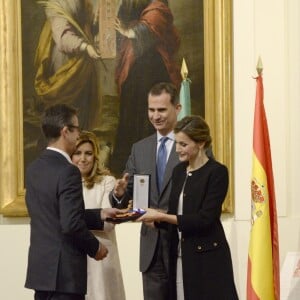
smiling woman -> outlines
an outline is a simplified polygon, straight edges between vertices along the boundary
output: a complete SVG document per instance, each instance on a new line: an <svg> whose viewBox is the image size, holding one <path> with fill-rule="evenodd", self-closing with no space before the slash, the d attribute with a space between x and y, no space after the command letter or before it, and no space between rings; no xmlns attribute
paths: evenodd
<svg viewBox="0 0 300 300"><path fill-rule="evenodd" d="M210 128L203 118L199 116L186 116L178 122L174 129L176 144L176 151L179 155L180 163L174 167L172 175L172 186L170 194L168 212L163 212L159 209L150 208L139 220L146 222L155 222L157 228L168 226L168 236L170 243L169 265L170 269L169 279L171 299L183 300L188 299L194 300L203 298L210 299L229 299L234 300L238 299L233 276L233 270L230 251L221 221L222 202L224 202L228 187L228 169L216 160L208 158L206 152L211 143ZM198 272L201 268L205 272Z"/></svg>
<svg viewBox="0 0 300 300"><path fill-rule="evenodd" d="M100 155L99 142L97 139L96 135L91 132L86 131L82 131L77 141L76 149L72 156L72 160L74 164L78 166L85 181L85 184L88 184L88 187L93 185L96 177L94 176L104 175L110 173L104 169L102 159L100 162Z"/></svg>
<svg viewBox="0 0 300 300"><path fill-rule="evenodd" d="M111 207L108 196L115 184L115 178L111 176L109 170L103 166L103 159L100 154L99 141L94 133L86 131L82 131L77 141L76 148L71 158L73 162L79 169L82 177L83 185L83 192L85 207L86 209L93 208L100 208ZM92 231L100 242L108 248L109 255L101 265L92 258L88 258L88 280L87 295L89 300L104 299L115 299L124 300L125 296L116 237L115 229L113 224L105 222L104 230L100 231Z"/></svg>
<svg viewBox="0 0 300 300"><path fill-rule="evenodd" d="M94 153L92 144L88 142L83 142L81 145L77 146L77 150L73 153L72 158L73 163L79 168L81 173L83 177L85 177L89 175L92 169L94 162Z"/></svg>
<svg viewBox="0 0 300 300"><path fill-rule="evenodd" d="M0 65L1 69L0 88L1 97L0 110L1 141L0 148L0 163L2 167L0 171L0 205L1 213L6 216L23 216L27 215L24 199L24 153L28 153L29 149L37 148L32 142L40 134L39 123L31 119L31 125L24 133L24 92L33 81L33 76L23 72L33 61L33 53L23 47L23 58L22 54L22 40L21 29L25 30L26 34L36 27L21 21L21 0L6 1L0 0L0 13L2 17L0 21L0 39L1 43L0 54ZM233 205L233 192L232 113L231 50L231 1L223 0L203 0L201 8L203 15L203 22L198 18L198 23L203 30L204 35L203 40L203 57L198 58L203 62L205 87L205 99L193 97L193 106L205 108L205 118L210 126L213 140L213 150L216 158L228 167L230 176L230 188L222 210L232 213ZM181 1L183 8L178 1L170 0L169 5L174 13L176 22L184 22L184 16L190 16L186 10L194 12L193 16L197 17L193 4L199 6L200 1L196 0ZM41 7L40 12L29 18L29 22L38 21L43 24ZM192 30L183 35L187 38L196 39L194 31ZM26 42L33 45L37 43L37 37L31 36L31 40ZM112 108L118 108L117 103L108 101L108 105ZM181 55L186 57L185 52L189 47L183 47ZM36 1L28 1L28 5L36 6ZM193 81L191 88L200 86ZM194 65L187 59L188 66ZM33 98L31 104L37 99ZM102 125L110 125L109 122ZM193 57L193 53L189 54Z"/></svg>

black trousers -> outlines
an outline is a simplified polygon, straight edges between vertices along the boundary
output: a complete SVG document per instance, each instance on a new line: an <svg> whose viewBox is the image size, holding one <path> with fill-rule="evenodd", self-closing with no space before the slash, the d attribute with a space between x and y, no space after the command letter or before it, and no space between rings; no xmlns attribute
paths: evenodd
<svg viewBox="0 0 300 300"><path fill-rule="evenodd" d="M85 299L85 295L78 294L64 293L57 292L51 291L35 291L34 300L83 300Z"/></svg>

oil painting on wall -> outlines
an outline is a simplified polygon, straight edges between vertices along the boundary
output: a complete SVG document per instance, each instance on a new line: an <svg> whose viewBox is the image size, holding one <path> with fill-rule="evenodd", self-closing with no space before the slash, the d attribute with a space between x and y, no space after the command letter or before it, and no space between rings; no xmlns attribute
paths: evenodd
<svg viewBox="0 0 300 300"><path fill-rule="evenodd" d="M115 175L120 175L125 165L132 143L155 132L147 118L147 93L153 84L162 81L172 81L179 89L182 78L180 72L181 64L183 57L187 64L191 81L191 100L193 113L204 115L203 5L201 1L155 1L143 0L139 1L127 0L60 0L38 1L21 1L23 75L24 133L25 167L45 145L39 126L41 112L48 106L55 103L69 103L78 108L81 128L95 132L99 139L103 156ZM126 29L131 27L134 25L135 39L127 38Z"/></svg>
<svg viewBox="0 0 300 300"><path fill-rule="evenodd" d="M0 81L1 105L0 124L4 130L0 133L2 142L0 146L0 162L4 167L0 172L1 179L0 188L1 194L0 211L3 215L12 216L26 215L26 208L24 202L24 170L46 145L40 130L40 117L45 108L55 103L68 103L78 108L80 125L83 129L93 131L98 137L104 162L112 171L118 177L124 168L132 143L152 133L153 129L147 119L147 93L153 84L160 81L171 81L180 88L182 78L180 72L182 61L186 61L190 83L191 113L205 116L211 128L214 156L229 167L230 177L230 188L223 210L231 213L233 208L232 189L233 181L232 160L231 55L231 0L188 0L184 1L170 0L141 1L127 0L15 0L7 1L1 0L0 12L3 17L0 23L0 37L3 42L0 55L3 74ZM134 37L128 28L135 26Z"/></svg>

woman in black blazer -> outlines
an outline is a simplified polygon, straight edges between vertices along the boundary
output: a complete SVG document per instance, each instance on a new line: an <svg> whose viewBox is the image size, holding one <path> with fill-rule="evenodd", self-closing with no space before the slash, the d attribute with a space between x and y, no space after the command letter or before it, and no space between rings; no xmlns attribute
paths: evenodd
<svg viewBox="0 0 300 300"><path fill-rule="evenodd" d="M210 129L204 119L198 116L188 116L179 121L175 128L176 151L179 156L181 163L174 168L172 179L172 189L169 202L169 209L167 213L147 208L147 213L139 219L145 222L155 222L155 226L168 228L170 235L170 279L171 299L184 300L234 300L238 298L234 282L232 264L230 251L220 219L222 207L228 188L228 171L226 167L213 159L207 157L206 151L211 145Z"/></svg>

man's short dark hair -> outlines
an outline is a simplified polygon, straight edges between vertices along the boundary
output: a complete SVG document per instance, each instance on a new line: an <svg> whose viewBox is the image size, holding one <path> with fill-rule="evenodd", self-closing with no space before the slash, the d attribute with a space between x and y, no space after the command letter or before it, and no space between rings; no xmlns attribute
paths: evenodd
<svg viewBox="0 0 300 300"><path fill-rule="evenodd" d="M74 107L64 104L57 104L47 108L44 112L42 116L42 120L41 124L42 126L42 130L47 140L50 141L58 139L61 133L60 134L61 130L64 126L72 125L72 121L73 117L77 115L77 111Z"/></svg>
<svg viewBox="0 0 300 300"><path fill-rule="evenodd" d="M165 92L166 93L170 95L172 104L175 105L179 103L179 98L177 88L172 83L166 82L162 82L155 84L150 90L148 95L157 96L158 96Z"/></svg>

